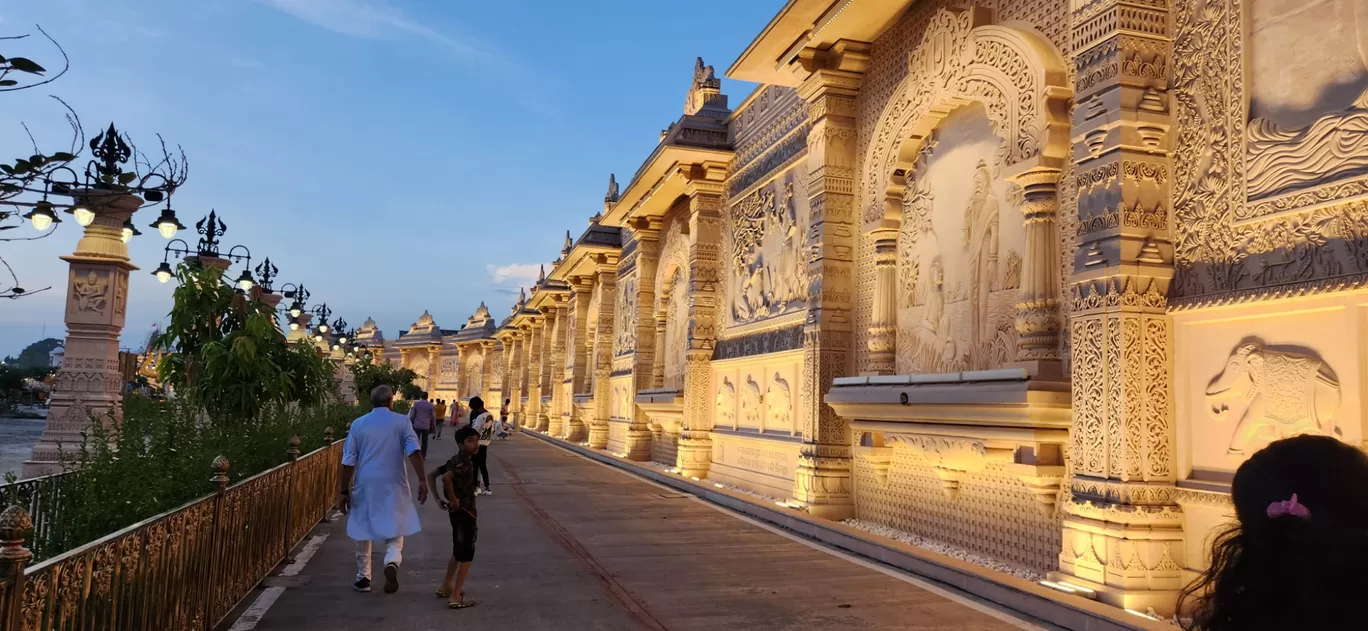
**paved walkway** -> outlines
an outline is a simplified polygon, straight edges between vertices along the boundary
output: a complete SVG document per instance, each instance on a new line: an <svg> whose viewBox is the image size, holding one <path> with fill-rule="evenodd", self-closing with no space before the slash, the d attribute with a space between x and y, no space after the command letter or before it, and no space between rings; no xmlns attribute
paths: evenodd
<svg viewBox="0 0 1368 631"><path fill-rule="evenodd" d="M863 563L856 563L726 513L709 504L521 435L493 445L490 460L495 496L480 498L480 539L466 593L480 603L473 609L451 611L433 594L450 552L450 532L444 515L431 503L419 509L428 530L407 540L400 592L389 596L379 590L361 595L350 590L354 572L353 549L341 518L316 530L329 536L309 562L256 626L260 630L497 629L509 631L615 629L685 630L690 629L910 629L966 631L1032 628L986 608L945 597ZM445 459L455 448L450 439L432 443L429 461Z"/></svg>

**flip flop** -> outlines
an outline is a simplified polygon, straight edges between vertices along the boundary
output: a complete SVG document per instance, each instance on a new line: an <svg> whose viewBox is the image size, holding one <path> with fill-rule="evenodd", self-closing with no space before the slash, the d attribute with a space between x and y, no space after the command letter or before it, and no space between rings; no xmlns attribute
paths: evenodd
<svg viewBox="0 0 1368 631"><path fill-rule="evenodd" d="M438 589L435 593L436 597L441 598L447 598L449 599L451 595L451 591L445 591Z"/></svg>
<svg viewBox="0 0 1368 631"><path fill-rule="evenodd" d="M475 600L463 600L456 602L448 602L448 609L461 609L473 607L477 604Z"/></svg>

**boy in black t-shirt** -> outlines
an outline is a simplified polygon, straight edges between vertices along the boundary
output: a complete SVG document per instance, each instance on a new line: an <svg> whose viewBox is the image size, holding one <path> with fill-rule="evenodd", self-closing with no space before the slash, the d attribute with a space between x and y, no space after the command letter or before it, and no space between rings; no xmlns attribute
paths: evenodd
<svg viewBox="0 0 1368 631"><path fill-rule="evenodd" d="M475 551L474 547L477 537L475 465L472 458L480 449L479 433L468 425L455 431L454 438L458 445L458 452L451 459L428 474L430 487L439 489L438 496L442 506L448 511L453 533L453 554L441 587L437 591L437 597L448 598L448 607L455 609L466 608L476 605L475 601L466 599L463 589ZM441 485L436 484L440 475Z"/></svg>

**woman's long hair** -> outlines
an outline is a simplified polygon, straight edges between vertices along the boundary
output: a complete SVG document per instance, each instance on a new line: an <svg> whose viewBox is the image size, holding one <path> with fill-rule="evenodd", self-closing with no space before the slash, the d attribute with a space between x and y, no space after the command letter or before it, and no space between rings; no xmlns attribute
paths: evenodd
<svg viewBox="0 0 1368 631"><path fill-rule="evenodd" d="M1368 454L1328 436L1300 436L1275 442L1254 455L1237 470L1230 492L1238 521L1216 537L1212 546L1210 567L1180 595L1179 608L1193 618L1184 628L1206 631L1282 631L1293 628L1327 631L1368 628ZM1293 499L1310 514L1270 513L1270 505Z"/></svg>

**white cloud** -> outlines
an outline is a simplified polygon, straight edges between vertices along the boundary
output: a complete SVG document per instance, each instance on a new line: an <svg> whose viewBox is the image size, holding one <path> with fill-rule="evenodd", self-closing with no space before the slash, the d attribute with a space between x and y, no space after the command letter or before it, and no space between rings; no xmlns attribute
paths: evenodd
<svg viewBox="0 0 1368 631"><path fill-rule="evenodd" d="M407 16L403 11L380 2L371 2L363 0L257 0L261 3L286 13L306 22L342 35L367 39L386 40L398 35L417 36L448 48L459 55L469 58L484 57L482 53L473 46L440 33Z"/></svg>
<svg viewBox="0 0 1368 631"><path fill-rule="evenodd" d="M491 273L491 283L502 283L513 282L519 285L529 285L535 282L541 272L542 266L538 264L513 264L502 266L486 265L487 270Z"/></svg>

